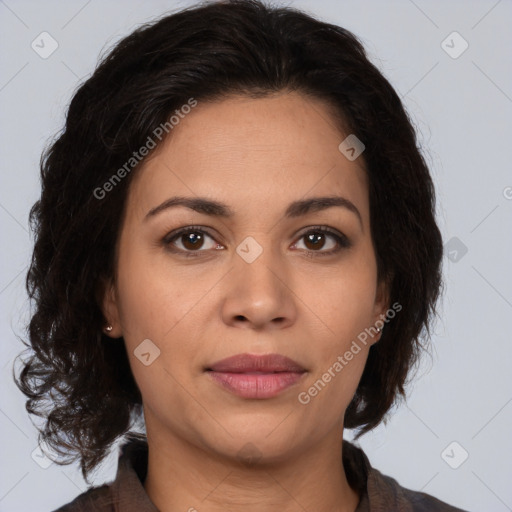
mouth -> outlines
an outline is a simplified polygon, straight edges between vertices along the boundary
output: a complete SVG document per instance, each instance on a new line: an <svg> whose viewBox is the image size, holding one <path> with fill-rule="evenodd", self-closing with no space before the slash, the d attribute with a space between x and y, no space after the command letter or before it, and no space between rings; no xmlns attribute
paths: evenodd
<svg viewBox="0 0 512 512"><path fill-rule="evenodd" d="M225 390L243 398L252 399L265 399L275 397L300 381L307 372L301 365L287 357L277 354L262 355L240 354L217 362L205 369L207 373L215 383L219 384Z"/></svg>

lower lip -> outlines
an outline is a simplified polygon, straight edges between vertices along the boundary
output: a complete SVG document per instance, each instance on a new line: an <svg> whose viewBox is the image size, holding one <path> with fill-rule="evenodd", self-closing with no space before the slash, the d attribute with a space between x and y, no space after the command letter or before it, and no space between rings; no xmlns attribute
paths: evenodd
<svg viewBox="0 0 512 512"><path fill-rule="evenodd" d="M291 372L284 372L260 374L219 372L213 371L208 371L213 380L220 384L225 388L235 394L244 398L255 399L261 399L272 398L297 383L305 373Z"/></svg>

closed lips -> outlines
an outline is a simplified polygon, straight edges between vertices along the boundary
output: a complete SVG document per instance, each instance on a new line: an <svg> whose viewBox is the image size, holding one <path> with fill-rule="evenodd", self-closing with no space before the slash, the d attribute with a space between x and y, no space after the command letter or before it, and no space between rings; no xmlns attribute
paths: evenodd
<svg viewBox="0 0 512 512"><path fill-rule="evenodd" d="M285 356L277 354L262 355L240 354L222 360L215 363L206 369L208 371L231 373L262 374L285 372L289 372L302 373L306 371L300 364Z"/></svg>
<svg viewBox="0 0 512 512"><path fill-rule="evenodd" d="M207 373L216 384L220 385L223 390L244 399L255 399L259 400L273 398L278 396L301 381L303 376L307 371L301 365L287 357L278 354L262 355L241 354L219 361L205 369Z"/></svg>

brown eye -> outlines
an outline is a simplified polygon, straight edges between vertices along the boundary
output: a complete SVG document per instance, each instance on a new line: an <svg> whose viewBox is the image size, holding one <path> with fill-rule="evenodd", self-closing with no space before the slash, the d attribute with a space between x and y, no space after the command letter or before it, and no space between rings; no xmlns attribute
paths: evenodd
<svg viewBox="0 0 512 512"><path fill-rule="evenodd" d="M213 237L201 229L193 227L187 227L171 233L164 238L163 243L175 252L181 252L188 256L191 253L201 253L211 249L222 247L213 239ZM207 243L209 239L211 242Z"/></svg>
<svg viewBox="0 0 512 512"><path fill-rule="evenodd" d="M217 243L213 237L205 231L198 227L190 226L173 232L167 235L163 240L164 245L173 252L181 254L185 256L199 256L207 252L212 249L224 249L222 245ZM327 256L339 252L341 249L350 247L351 244L345 235L330 230L324 227L319 227L311 229L300 236L299 241L294 246L295 249L299 243L304 241L304 249L310 256ZM212 240L211 241L208 247L208 240Z"/></svg>
<svg viewBox="0 0 512 512"><path fill-rule="evenodd" d="M311 233L303 236L304 240L306 240L305 244L308 249L314 250L321 249L325 246L326 236L324 233Z"/></svg>
<svg viewBox="0 0 512 512"><path fill-rule="evenodd" d="M305 250L316 256L330 255L339 252L341 249L350 247L350 243L346 236L322 227L310 229L308 232L302 234L299 240L295 245L295 249L300 241L304 241Z"/></svg>
<svg viewBox="0 0 512 512"><path fill-rule="evenodd" d="M192 232L181 236L181 242L185 248L191 250L200 249L204 243L204 234L196 232Z"/></svg>

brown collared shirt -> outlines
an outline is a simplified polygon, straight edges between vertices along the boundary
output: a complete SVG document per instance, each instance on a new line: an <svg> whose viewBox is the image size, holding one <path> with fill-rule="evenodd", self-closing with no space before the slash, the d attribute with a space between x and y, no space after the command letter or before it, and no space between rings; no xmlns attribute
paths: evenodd
<svg viewBox="0 0 512 512"><path fill-rule="evenodd" d="M360 502L355 512L465 512L424 493L414 491L401 487L396 480L383 474L371 466L366 454L359 448L347 441L343 441L343 463L349 484L360 492ZM152 503L143 486L147 470L148 446L146 442L134 440L122 446L116 478L112 483L92 488L80 495L71 502L53 512L158 512L156 506Z"/></svg>

